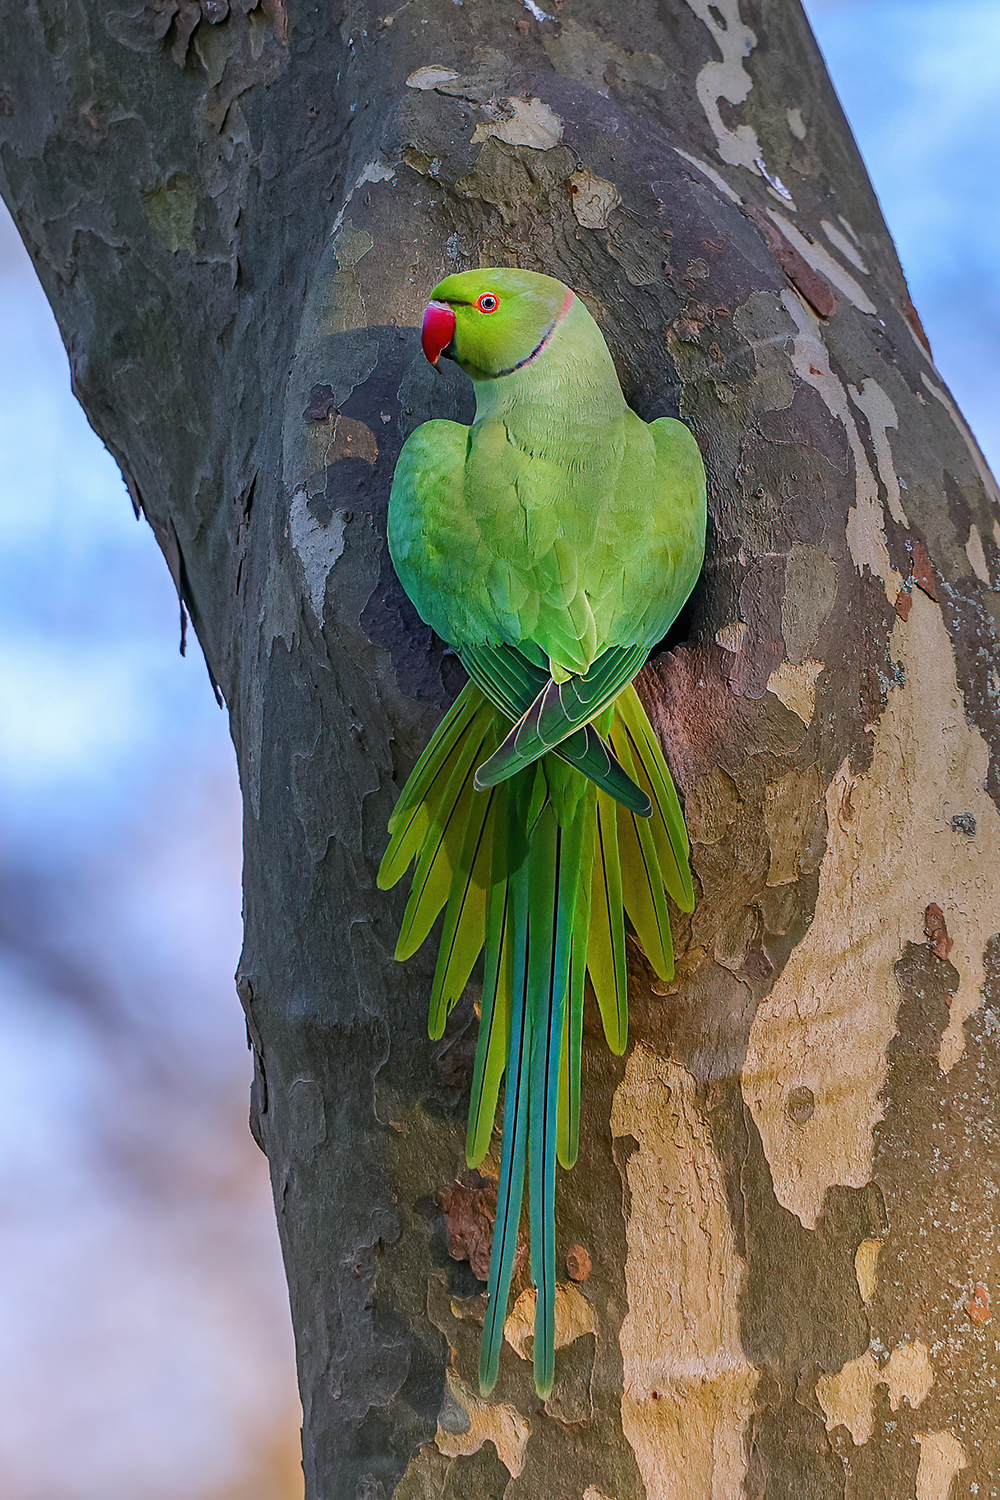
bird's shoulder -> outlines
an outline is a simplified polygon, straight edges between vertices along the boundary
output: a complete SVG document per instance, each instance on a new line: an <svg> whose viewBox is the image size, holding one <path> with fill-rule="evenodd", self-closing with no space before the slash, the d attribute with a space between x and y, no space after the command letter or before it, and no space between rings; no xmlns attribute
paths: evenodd
<svg viewBox="0 0 1000 1500"><path fill-rule="evenodd" d="M654 444L658 469L674 478L678 485L694 489L705 488L705 469L700 449L692 430L679 420L668 417L660 417L647 425Z"/></svg>
<svg viewBox="0 0 1000 1500"><path fill-rule="evenodd" d="M393 491L415 485L459 477L465 462L470 430L467 426L450 420L436 419L421 424L407 438L400 453L394 474Z"/></svg>

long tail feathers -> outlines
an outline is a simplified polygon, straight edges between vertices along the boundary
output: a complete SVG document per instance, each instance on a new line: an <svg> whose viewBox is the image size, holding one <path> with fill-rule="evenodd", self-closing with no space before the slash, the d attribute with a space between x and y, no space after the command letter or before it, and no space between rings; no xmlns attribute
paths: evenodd
<svg viewBox="0 0 1000 1500"><path fill-rule="evenodd" d="M469 1165L477 1168L486 1157L491 1143L500 1084L507 1060L513 980L513 946L508 837L509 815L505 796L503 804L495 809L493 849L493 879L487 901L483 987L479 1029L468 1124L466 1152Z"/></svg>
<svg viewBox="0 0 1000 1500"><path fill-rule="evenodd" d="M602 1019L605 1035L612 1052L619 1056L624 1052L627 1040L627 981L623 892L618 839L618 817L615 805L599 794L597 801L594 862L587 966Z"/></svg>
<svg viewBox="0 0 1000 1500"><path fill-rule="evenodd" d="M689 858L690 848L683 815L671 775L666 765L661 748L633 686L629 684L615 702L615 717L610 737L624 764L628 765L637 782L648 793L652 806L651 828L654 837L664 884L679 909L689 913L694 907L694 895Z"/></svg>
<svg viewBox="0 0 1000 1500"><path fill-rule="evenodd" d="M458 758L468 747L466 733L471 722L481 716L485 725L494 717L474 685L468 682L440 725L415 766L389 820L390 842L381 863L378 878L379 888L388 889L397 883L422 845L430 826L436 819L442 799Z"/></svg>
<svg viewBox="0 0 1000 1500"><path fill-rule="evenodd" d="M574 1165L578 1154L584 995L587 967L592 878L583 867L573 928L568 1004L564 1021L563 1044L559 1088L559 1109L557 1153L561 1165L568 1169ZM591 826L584 831L583 853L593 859L596 798L590 798L587 810Z"/></svg>
<svg viewBox="0 0 1000 1500"><path fill-rule="evenodd" d="M445 916L430 1006L430 1034L438 1038L483 949L483 992L467 1136L467 1162L477 1167L490 1152L502 1077L505 1095L498 1195L480 1365L480 1385L487 1394L496 1382L517 1248L526 1170L528 1174L532 1277L536 1290L534 1355L535 1387L544 1397L554 1379L556 1264L555 1205L556 1161L571 1167L578 1155L584 982L589 973L609 1046L621 1054L627 1041L626 915L654 968L664 978L674 972L667 895L683 910L693 909L693 893L683 816L662 752L631 685L615 701L608 739L626 796L621 802L565 763L570 757L544 756L484 791L474 789L475 772L505 741L509 724L471 682L443 722L411 776L390 820L391 840L379 873L379 886L392 886L415 860L415 871L395 955L404 959L423 942L443 907ZM635 789L650 803L651 817L636 805ZM605 742L587 725L597 746Z"/></svg>
<svg viewBox="0 0 1000 1500"><path fill-rule="evenodd" d="M530 993L531 891L527 852L511 847L514 865L507 878L511 952L510 1022L507 1048L503 1139L497 1205L488 1282L488 1303L481 1344L479 1377L482 1390L488 1394L496 1382L517 1244L522 1203L529 1116L533 1012ZM525 816L526 788L520 785L512 790L508 827L512 847L523 839L523 820Z"/></svg>

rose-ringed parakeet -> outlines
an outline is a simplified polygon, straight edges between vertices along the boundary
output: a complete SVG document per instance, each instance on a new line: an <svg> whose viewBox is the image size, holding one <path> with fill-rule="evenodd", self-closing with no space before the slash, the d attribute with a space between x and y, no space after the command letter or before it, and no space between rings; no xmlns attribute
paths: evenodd
<svg viewBox="0 0 1000 1500"><path fill-rule="evenodd" d="M496 1383L527 1170L532 1276L536 1289L534 1371L538 1393L548 1395L555 1375L555 1159L569 1168L577 1157L583 1002L588 973L610 1047L624 1051L627 1025L625 915L656 972L669 978L674 963L665 893L683 910L693 909L688 841L678 800L657 740L631 683L689 595L702 566L706 521L704 469L695 439L683 424L665 417L646 425L626 404L604 336L580 299L557 279L518 269L488 269L451 275L435 288L423 322L422 345L431 362L450 357L473 379L478 410L472 427L438 419L421 425L405 442L395 471L387 520L390 552L400 581L425 622L457 653L471 678L420 758L394 810L378 883L390 887L416 861L395 957L405 959L422 943L442 908L446 912L430 1005L429 1033L438 1038L484 949L482 1000L467 1139L468 1164L479 1166L490 1148L501 1078L505 1088L499 1185L480 1366L484 1394Z"/></svg>

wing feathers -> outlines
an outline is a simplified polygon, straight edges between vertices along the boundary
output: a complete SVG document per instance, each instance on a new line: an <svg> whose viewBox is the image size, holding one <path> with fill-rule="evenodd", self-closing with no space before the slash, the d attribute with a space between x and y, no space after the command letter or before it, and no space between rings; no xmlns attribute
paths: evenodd
<svg viewBox="0 0 1000 1500"><path fill-rule="evenodd" d="M648 653L645 647L611 648L597 660L586 674L561 683L549 680L521 716L499 748L477 771L476 784L481 789L504 780L559 745L579 728L594 718L613 701L641 667Z"/></svg>
<svg viewBox="0 0 1000 1500"><path fill-rule="evenodd" d="M644 817L650 814L652 805L647 792L641 788L629 777L592 724L588 724L557 746L555 753L574 766L617 801Z"/></svg>
<svg viewBox="0 0 1000 1500"><path fill-rule="evenodd" d="M531 712L540 695L555 687L545 670L532 664L512 646L479 644L462 648L461 659L477 686L502 714L515 723ZM587 723L561 740L554 748L561 757L581 771L612 796L645 817L652 810L649 796L625 775L618 761L592 724Z"/></svg>

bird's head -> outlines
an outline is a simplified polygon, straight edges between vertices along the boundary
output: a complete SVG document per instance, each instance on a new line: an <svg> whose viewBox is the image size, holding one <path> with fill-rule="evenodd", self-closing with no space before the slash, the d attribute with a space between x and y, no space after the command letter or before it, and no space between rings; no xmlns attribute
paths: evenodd
<svg viewBox="0 0 1000 1500"><path fill-rule="evenodd" d="M475 380L487 380L511 373L529 363L542 349L574 301L574 293L555 278L524 270L495 268L458 273L443 280L434 289L422 324L422 348L434 366L442 355L452 359Z"/></svg>

